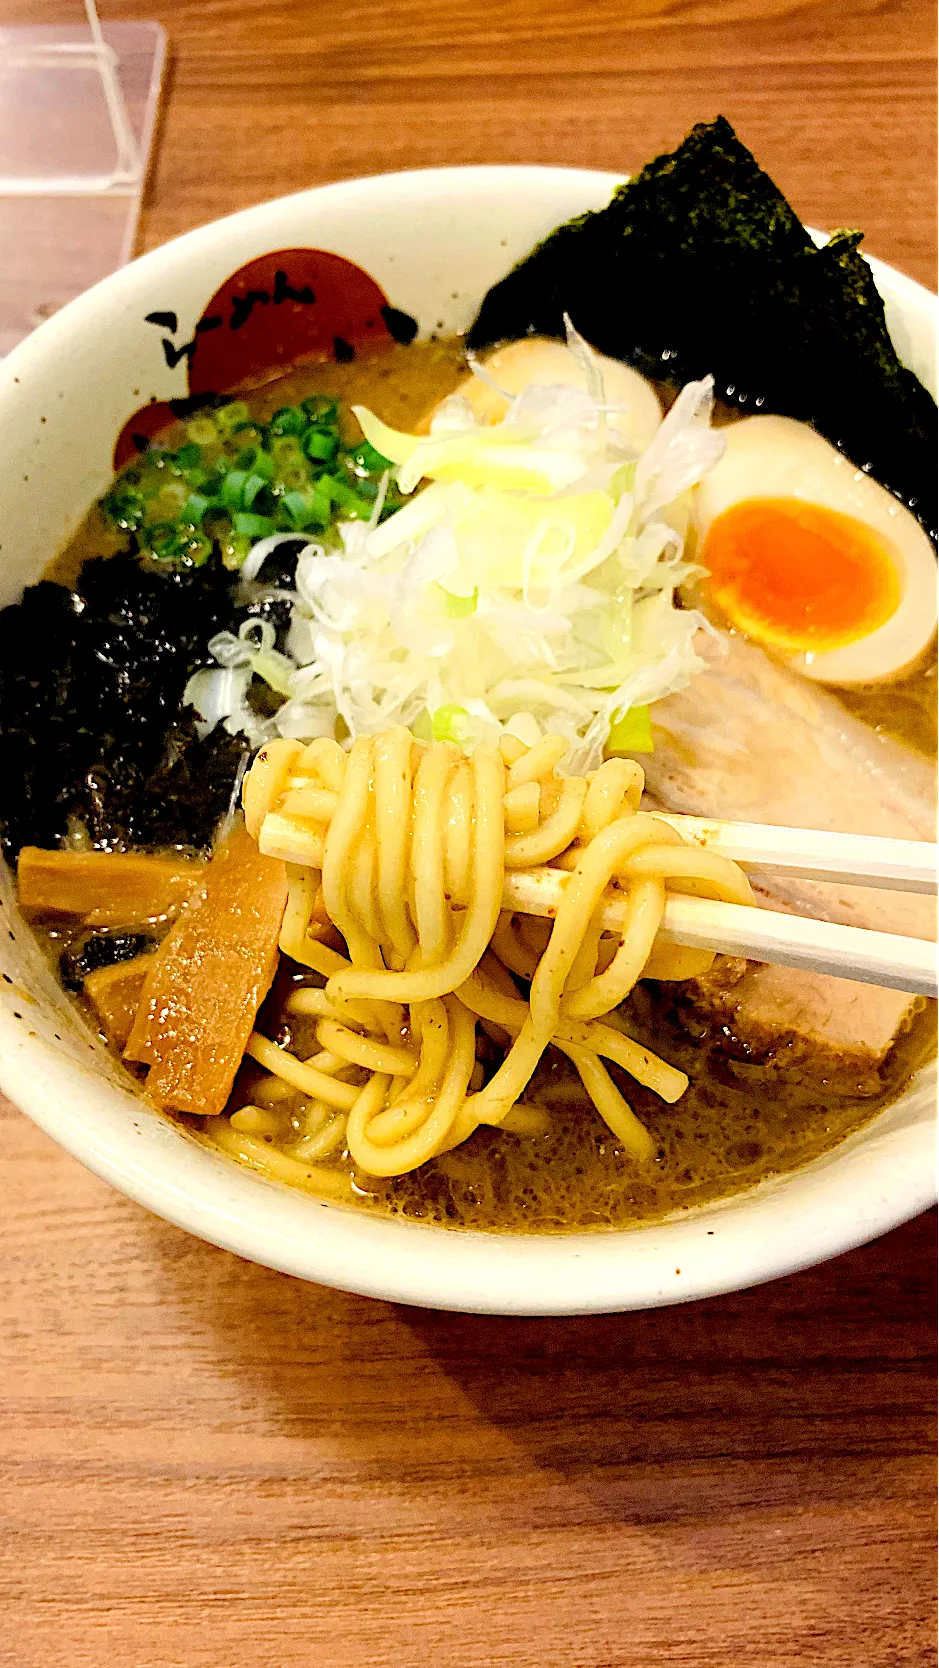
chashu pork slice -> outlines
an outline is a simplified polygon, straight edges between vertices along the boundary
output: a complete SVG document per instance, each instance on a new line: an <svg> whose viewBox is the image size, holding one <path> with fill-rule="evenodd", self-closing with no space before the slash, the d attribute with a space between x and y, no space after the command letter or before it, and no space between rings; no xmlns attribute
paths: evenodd
<svg viewBox="0 0 939 1668"><path fill-rule="evenodd" d="M655 752L644 762L649 800L664 809L702 816L923 840L934 839L936 772L925 758L852 717L833 696L771 660L761 649L735 634L702 635L695 646L708 665L685 691L659 702L654 709ZM844 1094L876 1094L883 1087L882 1068L896 1038L906 1029L921 999L833 977L721 957L710 974L684 988L681 999L699 1016L726 1028L729 1045L786 1073ZM914 895L756 875L753 887L768 907L926 939L935 935L934 901Z"/></svg>

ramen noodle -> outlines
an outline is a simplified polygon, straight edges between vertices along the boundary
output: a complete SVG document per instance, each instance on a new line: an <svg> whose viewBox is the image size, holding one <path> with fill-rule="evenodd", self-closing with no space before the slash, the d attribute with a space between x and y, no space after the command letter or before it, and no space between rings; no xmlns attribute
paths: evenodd
<svg viewBox="0 0 939 1668"><path fill-rule="evenodd" d="M279 947L293 960L326 978L324 989L301 988L288 998L287 1012L315 1017L320 1052L305 1063L255 1032L246 1051L264 1069L332 1113L330 1141L344 1141L355 1167L377 1177L399 1176L465 1141L481 1124L525 1134L539 1131L538 1109L518 1104L545 1050L551 1043L571 1059L593 1104L623 1147L640 1163L653 1158L656 1147L602 1063L610 1059L669 1103L681 1096L688 1079L628 1037L610 1017L653 961L657 979L685 978L710 966L710 955L656 944L668 889L693 890L740 904L751 901L750 885L736 864L685 844L667 824L638 810L643 772L633 761L609 759L586 778L556 774L568 744L551 733L529 746L507 734L498 749L478 746L468 757L450 742L422 743L401 727L357 739L348 753L328 738L307 745L281 740L264 747L245 780L244 803L248 830L268 855L292 854L306 860L288 865L288 900ZM502 905L505 875L547 865L570 871L553 921L518 923ZM479 1031L505 1039L504 1059L486 1083L476 1051ZM598 913L613 883L623 903L619 937L605 932ZM322 942L323 915L342 933L348 956ZM524 1001L511 974L530 980L530 997ZM349 1084L349 1067L367 1081Z"/></svg>

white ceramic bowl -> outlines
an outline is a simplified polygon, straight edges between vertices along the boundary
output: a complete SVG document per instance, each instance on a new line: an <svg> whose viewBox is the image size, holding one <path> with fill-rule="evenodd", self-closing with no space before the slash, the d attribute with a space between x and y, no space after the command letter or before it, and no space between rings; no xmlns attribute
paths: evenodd
<svg viewBox="0 0 939 1668"><path fill-rule="evenodd" d="M134 1200L213 1243L299 1277L406 1303L482 1312L534 1314L615 1311L686 1300L756 1283L837 1254L891 1228L929 1206L933 1188L931 1071L862 1131L799 1172L766 1182L748 1193L658 1224L620 1232L559 1236L484 1235L380 1219L269 1183L202 1147L144 1105L61 991L16 912L9 876L4 874L0 932L0 1081L13 1100L63 1147ZM110 478L113 443L125 420L152 395L162 399L186 393L186 361L168 368L158 328L143 321L153 309L178 313L177 344L188 340L207 300L233 271L262 253L300 246L331 250L361 265L426 330L452 331L468 325L485 290L556 223L606 202L617 180L612 175L563 169L508 167L433 170L359 180L312 190L232 216L174 241L106 280L57 314L0 365L0 457L4 462L0 518L0 605L36 579ZM908 278L876 262L872 263L902 357L932 386L933 298Z"/></svg>

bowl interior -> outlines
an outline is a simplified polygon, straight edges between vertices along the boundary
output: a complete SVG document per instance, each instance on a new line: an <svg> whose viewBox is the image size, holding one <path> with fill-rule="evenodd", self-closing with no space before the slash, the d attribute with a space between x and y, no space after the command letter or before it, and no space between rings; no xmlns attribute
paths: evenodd
<svg viewBox="0 0 939 1668"><path fill-rule="evenodd" d="M734 1198L658 1224L615 1233L559 1236L483 1235L381 1219L277 1187L206 1150L146 1106L65 997L16 911L10 875L0 877L0 1080L10 1096L63 1146L131 1197L203 1237L286 1272L397 1301L496 1313L583 1313L668 1303L750 1284L846 1250L928 1206L932 1195L933 1068L870 1125L812 1164ZM423 332L449 333L468 325L486 288L553 226L608 199L615 176L574 170L507 167L439 170L362 180L302 193L217 222L157 250L69 305L0 365L0 445L6 466L0 517L0 607L37 578L110 478L115 440L128 418L148 403L187 395L186 356L171 365L163 345L167 329L148 322L147 314L176 315L175 344L188 342L208 300L234 271L268 251L308 248L333 251L372 275L392 306L414 316ZM893 336L905 361L934 389L934 299L911 280L874 261Z"/></svg>

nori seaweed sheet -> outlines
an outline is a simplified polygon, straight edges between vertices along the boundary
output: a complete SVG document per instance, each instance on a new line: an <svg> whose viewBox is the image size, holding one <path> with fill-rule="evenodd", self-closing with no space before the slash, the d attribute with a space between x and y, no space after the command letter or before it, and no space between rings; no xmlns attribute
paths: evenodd
<svg viewBox="0 0 939 1668"><path fill-rule="evenodd" d="M181 846L207 850L229 805L249 743L243 735L230 736L221 725L200 740L194 710L181 704L190 673L212 663L206 643L220 629L235 629L247 615L271 617L283 638L290 604L284 600L241 601L237 578L214 559L201 568L156 570L130 550L108 559L93 559L84 563L74 591L46 580L26 589L21 602L0 611L0 845L9 860L27 843L52 849L77 829L85 829L94 846L106 848ZM282 545L258 577L260 583L290 588L301 538L293 550Z"/></svg>
<svg viewBox="0 0 939 1668"><path fill-rule="evenodd" d="M696 126L675 152L656 158L616 192L607 208L580 217L555 231L488 293L467 336L474 350L530 334L564 336L563 314L599 351L633 365L645 375L679 384L711 374L719 398L746 413L778 413L809 422L854 462L904 501L936 540L936 404L896 355L871 271L859 251L860 231L837 231L819 251L788 203L723 118Z"/></svg>

